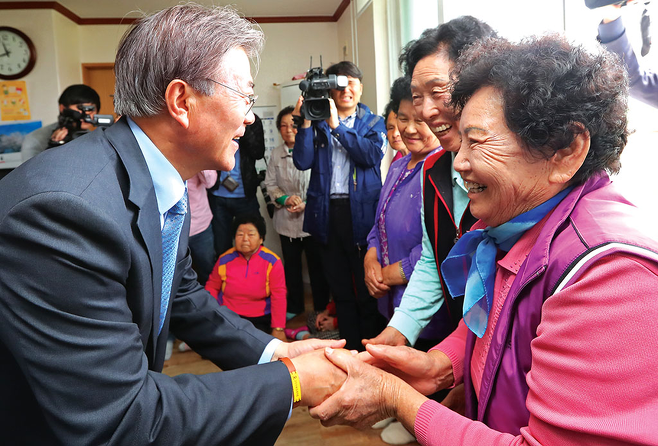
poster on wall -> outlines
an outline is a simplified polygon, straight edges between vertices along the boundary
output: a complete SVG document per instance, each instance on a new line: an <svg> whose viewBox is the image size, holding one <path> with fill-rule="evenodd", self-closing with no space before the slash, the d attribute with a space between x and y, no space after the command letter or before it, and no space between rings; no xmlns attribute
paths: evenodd
<svg viewBox="0 0 658 446"><path fill-rule="evenodd" d="M0 81L0 121L17 121L30 120L31 118L26 86L26 81Z"/></svg>
<svg viewBox="0 0 658 446"><path fill-rule="evenodd" d="M256 165L256 171L266 170L272 150L281 143L280 136L276 127L276 117L278 113L278 110L276 106L253 106L254 112L260 117L263 125L265 144L265 152L264 159L257 160Z"/></svg>
<svg viewBox="0 0 658 446"><path fill-rule="evenodd" d="M30 121L32 122L0 124L0 169L14 168L21 164L21 146L24 139L27 134L41 127L41 121Z"/></svg>

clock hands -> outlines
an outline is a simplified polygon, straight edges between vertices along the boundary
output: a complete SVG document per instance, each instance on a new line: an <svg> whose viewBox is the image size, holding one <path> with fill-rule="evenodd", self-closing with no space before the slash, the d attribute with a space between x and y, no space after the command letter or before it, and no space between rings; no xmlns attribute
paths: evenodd
<svg viewBox="0 0 658 446"><path fill-rule="evenodd" d="M2 54L0 54L0 57L5 56L9 57L11 53L7 48L4 42L2 42L2 45L5 52Z"/></svg>

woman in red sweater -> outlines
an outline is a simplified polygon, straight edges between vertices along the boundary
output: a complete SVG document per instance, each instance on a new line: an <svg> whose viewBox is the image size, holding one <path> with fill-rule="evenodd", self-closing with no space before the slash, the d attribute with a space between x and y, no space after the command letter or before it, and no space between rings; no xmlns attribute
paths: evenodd
<svg viewBox="0 0 658 446"><path fill-rule="evenodd" d="M233 225L234 247L230 249L220 256L207 282L205 287L218 301L219 305L225 305L243 318L252 322L257 328L285 341L284 331L286 319L286 287L282 262L276 254L263 246L266 229L265 222L261 216L243 215L235 218Z"/></svg>

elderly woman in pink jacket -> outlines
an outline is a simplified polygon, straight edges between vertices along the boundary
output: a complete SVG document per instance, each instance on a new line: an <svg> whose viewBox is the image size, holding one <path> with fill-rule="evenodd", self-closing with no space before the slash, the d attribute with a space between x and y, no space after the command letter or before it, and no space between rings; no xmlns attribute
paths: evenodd
<svg viewBox="0 0 658 446"><path fill-rule="evenodd" d="M471 213L481 220L455 244L440 269L452 296L464 295L463 320L454 333L427 354L402 346L369 345L359 358L395 373L388 373L340 350L327 350L326 356L349 374L346 382L338 392L310 412L325 424L344 423L365 427L384 417L394 416L413 432L421 445L655 445L658 432L658 376L653 372L658 358L658 295L658 242L652 236L655 231L641 228L647 219L616 190L608 175L620 169L619 157L627 141L627 77L618 60L603 50L591 53L557 36L547 36L514 43L499 39L476 43L460 56L454 69L451 103L460 114L461 147L453 163L468 189ZM466 394L465 417L423 396L463 382Z"/></svg>

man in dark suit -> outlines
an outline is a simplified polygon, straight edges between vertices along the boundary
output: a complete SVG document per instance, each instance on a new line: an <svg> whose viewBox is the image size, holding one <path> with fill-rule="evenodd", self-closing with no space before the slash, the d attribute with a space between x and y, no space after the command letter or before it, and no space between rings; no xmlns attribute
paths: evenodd
<svg viewBox="0 0 658 446"><path fill-rule="evenodd" d="M187 247L189 224L184 181L204 169L231 170L238 139L252 120L253 90L249 58L259 53L263 35L230 9L202 7L194 4L176 6L141 20L124 37L117 52L115 108L124 118L105 131L97 131L33 158L0 181L0 420L2 444L74 445L121 444L273 445L294 404L315 405L340 386L345 375L327 362L320 347L333 345L326 341L285 344L259 331L217 303L196 281ZM161 373L169 330L226 371L199 376L184 375L171 378ZM293 361L275 361L287 356Z"/></svg>

